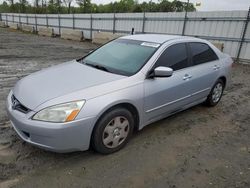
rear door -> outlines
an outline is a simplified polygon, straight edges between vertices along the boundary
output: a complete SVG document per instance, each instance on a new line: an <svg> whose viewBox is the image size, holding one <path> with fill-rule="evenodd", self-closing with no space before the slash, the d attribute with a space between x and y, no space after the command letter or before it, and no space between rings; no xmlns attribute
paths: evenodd
<svg viewBox="0 0 250 188"><path fill-rule="evenodd" d="M221 67L219 59L215 52L211 48L208 44L199 42L190 42L186 44L188 44L189 54L191 57L191 61L192 67L190 70L190 75L193 77L190 79L192 94L192 99L193 101L201 99L207 97L211 89L218 77L220 67Z"/></svg>

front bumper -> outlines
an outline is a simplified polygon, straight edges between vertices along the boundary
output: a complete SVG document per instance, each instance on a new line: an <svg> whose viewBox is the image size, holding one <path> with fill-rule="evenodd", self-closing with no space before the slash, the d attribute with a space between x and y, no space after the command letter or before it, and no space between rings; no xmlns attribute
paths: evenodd
<svg viewBox="0 0 250 188"><path fill-rule="evenodd" d="M29 118L34 114L34 112L30 112L26 114L12 109L11 97L12 93L10 93L7 99L7 113L13 127L19 136L25 141L29 143L42 148L48 150L56 152L60 152L83 151L88 149L90 144L91 135L94 125L95 121L95 117L89 117L82 119L70 122L64 123L52 123L48 122L36 121Z"/></svg>

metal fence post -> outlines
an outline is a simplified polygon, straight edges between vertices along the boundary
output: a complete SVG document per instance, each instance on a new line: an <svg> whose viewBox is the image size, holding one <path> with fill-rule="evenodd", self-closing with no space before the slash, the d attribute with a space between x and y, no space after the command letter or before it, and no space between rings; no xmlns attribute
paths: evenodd
<svg viewBox="0 0 250 188"><path fill-rule="evenodd" d="M238 64L240 56L240 55L244 41L245 41L245 37L249 21L250 21L250 6L249 8L245 22L245 23L242 30L243 30L241 40L239 46L239 48L237 54L236 61Z"/></svg>
<svg viewBox="0 0 250 188"><path fill-rule="evenodd" d="M186 34L185 33L185 30L186 24L188 17L187 19L187 14L188 10L189 0L187 2L187 4L185 10L185 14L183 26L182 35Z"/></svg>
<svg viewBox="0 0 250 188"><path fill-rule="evenodd" d="M20 14L18 15L19 19L19 27L21 27L21 19Z"/></svg>
<svg viewBox="0 0 250 188"><path fill-rule="evenodd" d="M48 15L46 13L46 25L48 28Z"/></svg>
<svg viewBox="0 0 250 188"><path fill-rule="evenodd" d="M28 19L28 15L26 13L26 24L28 25L29 24Z"/></svg>
<svg viewBox="0 0 250 188"><path fill-rule="evenodd" d="M75 28L75 17L73 12L72 16L73 28L74 30Z"/></svg>
<svg viewBox="0 0 250 188"><path fill-rule="evenodd" d="M37 15L35 13L35 33L37 33Z"/></svg>
<svg viewBox="0 0 250 188"><path fill-rule="evenodd" d="M61 24L60 15L58 13L58 21L59 31L59 35L61 35Z"/></svg>
<svg viewBox="0 0 250 188"><path fill-rule="evenodd" d="M143 12L143 18L142 22L143 20L142 25L142 33L145 33L145 23L146 17L145 16L145 12Z"/></svg>
<svg viewBox="0 0 250 188"><path fill-rule="evenodd" d="M184 23L183 23L183 30L182 30L182 35L184 35L185 34L185 27L186 27L187 16L185 14ZM186 13L185 13L186 14Z"/></svg>
<svg viewBox="0 0 250 188"><path fill-rule="evenodd" d="M12 14L12 21L14 24L14 14Z"/></svg>
<svg viewBox="0 0 250 188"><path fill-rule="evenodd" d="M8 16L9 15L5 14L6 18L6 24L8 27Z"/></svg>
<svg viewBox="0 0 250 188"><path fill-rule="evenodd" d="M90 17L90 39L92 39L92 29L93 31L92 24L93 24L92 21L93 23L92 14L91 12Z"/></svg>
<svg viewBox="0 0 250 188"><path fill-rule="evenodd" d="M2 21L2 13L0 13L0 21Z"/></svg>
<svg viewBox="0 0 250 188"><path fill-rule="evenodd" d="M116 20L115 13L113 15L113 35L115 32L115 24Z"/></svg>

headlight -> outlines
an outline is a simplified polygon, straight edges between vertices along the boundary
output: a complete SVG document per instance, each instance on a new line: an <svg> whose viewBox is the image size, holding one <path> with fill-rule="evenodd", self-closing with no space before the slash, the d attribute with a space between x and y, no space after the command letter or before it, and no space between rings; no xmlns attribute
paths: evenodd
<svg viewBox="0 0 250 188"><path fill-rule="evenodd" d="M42 110L38 112L34 115L32 119L35 120L37 120L49 122L55 122L59 123L73 121L78 114L85 102L85 100L81 100L83 101L78 101L61 104L49 107Z"/></svg>

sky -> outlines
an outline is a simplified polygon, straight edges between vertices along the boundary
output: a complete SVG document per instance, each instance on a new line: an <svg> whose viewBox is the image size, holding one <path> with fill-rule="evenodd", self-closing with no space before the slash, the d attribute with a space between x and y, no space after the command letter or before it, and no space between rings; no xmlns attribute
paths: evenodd
<svg viewBox="0 0 250 188"><path fill-rule="evenodd" d="M198 11L208 11L227 10L248 10L250 5L250 0L191 0L189 1L195 4L197 3L201 3L201 6L197 7L196 7ZM91 0L92 3L101 4L106 4L111 2L120 1L118 0ZM140 3L144 1L148 2L151 0L138 0ZM33 3L34 0L27 0L32 3ZM157 2L159 0L152 0L153 2ZM1 3L5 0L0 0L0 4ZM185 2L188 0L179 0ZM16 1L18 0L14 0Z"/></svg>

